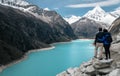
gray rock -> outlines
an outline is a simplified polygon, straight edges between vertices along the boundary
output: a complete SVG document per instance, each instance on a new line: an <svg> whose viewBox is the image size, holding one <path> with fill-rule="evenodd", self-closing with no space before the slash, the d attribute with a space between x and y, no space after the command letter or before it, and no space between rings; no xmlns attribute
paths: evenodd
<svg viewBox="0 0 120 76"><path fill-rule="evenodd" d="M85 71L86 74L92 75L96 73L96 72L93 66L91 65L92 66L88 66Z"/></svg>
<svg viewBox="0 0 120 76"><path fill-rule="evenodd" d="M73 73L74 75L75 71L73 68L69 68L68 70L67 68L67 73L72 75Z"/></svg>
<svg viewBox="0 0 120 76"><path fill-rule="evenodd" d="M106 68L100 69L98 71L99 74L104 75L109 73L113 70L110 66L110 68Z"/></svg>
<svg viewBox="0 0 120 76"><path fill-rule="evenodd" d="M102 60L96 61L93 65L94 68L97 69L102 69L110 67L113 61L113 59L108 59L110 60Z"/></svg>
<svg viewBox="0 0 120 76"><path fill-rule="evenodd" d="M120 44L120 43L114 43L116 44L112 44L111 49L112 51L117 52L118 52L119 55L120 50L120 46L119 48Z"/></svg>
<svg viewBox="0 0 120 76"><path fill-rule="evenodd" d="M73 73L75 74L71 76L83 76L83 74L82 73L77 71L78 72Z"/></svg>
<svg viewBox="0 0 120 76"><path fill-rule="evenodd" d="M89 61L82 64L85 68L86 67L92 65L93 60L92 62L92 60Z"/></svg>
<svg viewBox="0 0 120 76"><path fill-rule="evenodd" d="M80 70L83 74L85 72L86 68L83 64L80 66Z"/></svg>
<svg viewBox="0 0 120 76"><path fill-rule="evenodd" d="M120 76L120 69L116 69L114 70L107 75L108 76Z"/></svg>
<svg viewBox="0 0 120 76"><path fill-rule="evenodd" d="M64 71L62 73L55 75L58 76L71 76L68 74L66 73L68 72Z"/></svg>
<svg viewBox="0 0 120 76"><path fill-rule="evenodd" d="M120 68L120 62L116 62L116 67L119 68Z"/></svg>

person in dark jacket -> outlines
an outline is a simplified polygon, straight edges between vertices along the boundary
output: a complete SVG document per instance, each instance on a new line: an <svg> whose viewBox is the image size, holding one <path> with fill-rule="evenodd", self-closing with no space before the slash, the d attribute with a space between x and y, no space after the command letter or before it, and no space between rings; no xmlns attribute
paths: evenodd
<svg viewBox="0 0 120 76"><path fill-rule="evenodd" d="M99 28L99 30L95 37L94 43L95 47L95 53L94 57L97 58L98 49L99 51L100 49L99 59L101 60L102 59L103 49L103 42L102 38L103 40L103 35L102 28Z"/></svg>
<svg viewBox="0 0 120 76"><path fill-rule="evenodd" d="M112 40L111 34L109 33L107 29L104 29L103 32L104 33L103 40L103 45L105 50L106 60L111 58L110 52L110 48Z"/></svg>

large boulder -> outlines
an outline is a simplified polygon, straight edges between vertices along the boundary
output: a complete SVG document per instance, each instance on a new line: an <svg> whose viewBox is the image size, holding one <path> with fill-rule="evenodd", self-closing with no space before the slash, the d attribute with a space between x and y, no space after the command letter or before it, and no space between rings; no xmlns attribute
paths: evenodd
<svg viewBox="0 0 120 76"><path fill-rule="evenodd" d="M113 70L110 66L109 68L107 68L99 69L98 72L100 75L105 75L109 73Z"/></svg>
<svg viewBox="0 0 120 76"><path fill-rule="evenodd" d="M111 65L113 61L113 59L108 59L110 60L99 60L94 62L93 65L95 69L100 69L109 68Z"/></svg>
<svg viewBox="0 0 120 76"><path fill-rule="evenodd" d="M108 76L120 76L120 69L116 69L114 70L107 75Z"/></svg>

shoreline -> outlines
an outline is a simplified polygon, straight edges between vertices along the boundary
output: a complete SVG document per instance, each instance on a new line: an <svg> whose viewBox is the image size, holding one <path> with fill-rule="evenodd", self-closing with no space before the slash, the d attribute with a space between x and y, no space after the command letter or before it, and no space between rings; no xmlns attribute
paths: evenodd
<svg viewBox="0 0 120 76"><path fill-rule="evenodd" d="M54 49L55 48L54 44L64 43L68 43L73 41L72 39L71 41L59 42L57 42L49 44L50 45L52 46L50 47L49 47L38 49L28 50L28 52L27 52L19 59L15 60L10 63L6 65L1 65L0 68L0 73L5 69L20 62L27 59L28 55L34 52L38 52L47 50ZM94 40L92 39L74 39L77 40Z"/></svg>
<svg viewBox="0 0 120 76"><path fill-rule="evenodd" d="M47 50L54 49L55 47L56 46L52 46L50 47L38 49L30 50L23 55L20 59L15 60L10 63L6 65L1 65L0 68L0 73L7 68L18 63L22 62L22 61L27 59L28 55L34 52L46 51Z"/></svg>
<svg viewBox="0 0 120 76"><path fill-rule="evenodd" d="M57 42L49 44L50 46L51 47L42 48L38 49L28 50L29 51L25 53L22 57L18 59L13 61L6 65L1 65L0 68L0 73L5 69L20 62L27 59L28 55L34 52L38 52L47 50L54 49L56 47L52 45L54 44L63 43L71 42L72 40L71 41L61 42Z"/></svg>
<svg viewBox="0 0 120 76"><path fill-rule="evenodd" d="M52 43L49 45L53 46L55 44L64 43L68 43L74 41L72 40L70 41L58 42ZM84 38L86 39L74 39L77 40L93 40L95 39L90 39Z"/></svg>

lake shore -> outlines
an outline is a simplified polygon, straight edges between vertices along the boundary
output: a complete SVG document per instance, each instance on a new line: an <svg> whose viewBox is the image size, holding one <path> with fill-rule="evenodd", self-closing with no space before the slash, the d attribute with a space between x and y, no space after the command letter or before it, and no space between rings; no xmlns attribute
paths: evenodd
<svg viewBox="0 0 120 76"><path fill-rule="evenodd" d="M21 58L10 63L6 65L1 65L0 68L0 72L1 72L5 69L9 67L22 61L27 59L27 58L30 53L42 51L53 49L56 47L52 46L50 47L38 49L30 50L24 54Z"/></svg>
<svg viewBox="0 0 120 76"><path fill-rule="evenodd" d="M53 44L64 43L71 42L72 40L71 41L61 42L57 42L49 44L50 45L52 46L50 47L38 49L30 50L24 54L21 58L14 61L6 65L1 65L0 68L0 73L5 69L9 67L22 61L27 59L27 58L30 53L42 51L53 49L56 47L52 45L55 45Z"/></svg>
<svg viewBox="0 0 120 76"><path fill-rule="evenodd" d="M56 42L49 45L53 46L55 44L64 43L68 43L73 41L72 39L71 41L61 42ZM91 40L95 40L93 39L89 39L85 38L87 39L74 39L77 40L87 40L85 41Z"/></svg>
<svg viewBox="0 0 120 76"><path fill-rule="evenodd" d="M27 58L30 53L42 51L53 49L56 48L54 46L55 44L64 43L68 43L73 41L71 40L72 41L61 42L57 42L49 44L51 45L51 47L38 49L30 50L29 51L25 53L26 54L21 57L21 58L10 63L9 64L0 66L0 72L1 72L5 69L9 67L22 61L27 59ZM94 40L92 39L75 39L78 40Z"/></svg>

